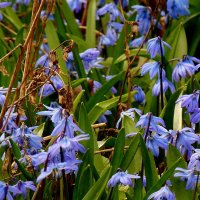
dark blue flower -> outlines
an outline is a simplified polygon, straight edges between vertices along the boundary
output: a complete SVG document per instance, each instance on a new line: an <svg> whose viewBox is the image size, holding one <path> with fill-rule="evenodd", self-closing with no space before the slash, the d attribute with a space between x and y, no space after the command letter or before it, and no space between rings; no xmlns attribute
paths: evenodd
<svg viewBox="0 0 200 200"><path fill-rule="evenodd" d="M171 47L168 43L164 42L158 35L158 37L150 39L149 41L148 39L147 46L147 52L150 53L151 57L152 58L154 58L158 53L159 55L163 56L164 55L164 50L164 46L166 46L171 49ZM163 53L163 55L161 55L161 52ZM162 52L161 49L161 47L162 48Z"/></svg>
<svg viewBox="0 0 200 200"><path fill-rule="evenodd" d="M164 186L159 190L158 191L151 194L148 198L148 200L152 199L155 200L162 200L160 199L167 200L175 200L176 198L175 199L175 194L171 192L168 186L166 185Z"/></svg>
<svg viewBox="0 0 200 200"><path fill-rule="evenodd" d="M45 111L41 111L37 113L38 115L45 116L49 116L52 122L56 124L57 123L63 119L66 115L66 114L65 110L61 107L60 106L56 107L55 108L44 105L45 108L49 110Z"/></svg>
<svg viewBox="0 0 200 200"><path fill-rule="evenodd" d="M187 62L181 61L179 61L173 71L172 75L172 79L176 81L177 83L180 79L181 78L186 78L187 73L190 77L191 76L195 73L196 69L196 67L194 65Z"/></svg>
<svg viewBox="0 0 200 200"><path fill-rule="evenodd" d="M156 134L152 135L147 136L146 141L146 145L148 149L152 152L154 156L158 157L159 153L159 148L161 148L165 150L167 150L168 146L168 142L167 139L166 139L163 137Z"/></svg>
<svg viewBox="0 0 200 200"><path fill-rule="evenodd" d="M176 146L180 151L183 154L181 155L185 155L186 152L189 159L191 155L193 150L194 150L194 146L193 148L192 144L199 141L199 136L196 134L195 133L193 129L191 128L186 127L181 130L178 130L176 133L176 139L174 141ZM174 133L173 135L175 135Z"/></svg>
<svg viewBox="0 0 200 200"><path fill-rule="evenodd" d="M191 112L190 121L195 124L200 122L200 108L196 108L192 111L194 112L192 114Z"/></svg>
<svg viewBox="0 0 200 200"><path fill-rule="evenodd" d="M36 188L33 182L32 181L28 181L24 182L20 180L19 182L18 180L18 182L15 186L22 194L24 198L25 199L26 199L27 193L27 189L29 189L35 191L36 189Z"/></svg>
<svg viewBox="0 0 200 200"><path fill-rule="evenodd" d="M81 10L83 3L85 5L87 1L85 0L67 0L67 4L68 3L71 10L76 12L77 13Z"/></svg>
<svg viewBox="0 0 200 200"><path fill-rule="evenodd" d="M132 47L139 47L142 43L144 39L144 36L142 36L140 37L135 39L130 42L129 46Z"/></svg>
<svg viewBox="0 0 200 200"><path fill-rule="evenodd" d="M124 186L128 185L132 187L133 187L133 184L131 179L139 179L140 177L141 176L129 174L120 170L121 171L119 171L111 177L109 181L108 180L108 185L106 186L111 187L113 187L119 184L126 185Z"/></svg>
<svg viewBox="0 0 200 200"><path fill-rule="evenodd" d="M177 102L175 103L182 102L181 105L182 109L184 107L188 110L186 111L190 113L194 112L195 109L198 108L198 104L200 92L199 90L195 91L194 93L187 95L183 95L177 99L179 100L175 101Z"/></svg>
<svg viewBox="0 0 200 200"><path fill-rule="evenodd" d="M189 5L188 0L167 0L167 9L169 16L176 19L181 16L188 15L190 14L188 7L189 9Z"/></svg>
<svg viewBox="0 0 200 200"><path fill-rule="evenodd" d="M101 8L97 10L96 15L97 15L97 19L99 19L99 16L102 16L106 14L107 13L109 13L110 17L110 21L115 21L117 17L121 17L119 18L123 21L121 14L114 3L111 3L107 4Z"/></svg>
<svg viewBox="0 0 200 200"><path fill-rule="evenodd" d="M162 78L163 93L165 93L169 87L170 91L171 89L171 93L174 93L175 92L175 88L173 84L174 83L172 83L165 77ZM152 92L153 96L157 96L159 95L161 91L160 84L160 79L158 79L152 89Z"/></svg>
<svg viewBox="0 0 200 200"><path fill-rule="evenodd" d="M134 94L134 98L136 102L140 104L144 104L145 102L145 94L140 86L134 86L133 88L133 92L135 89L137 92L138 93Z"/></svg>
<svg viewBox="0 0 200 200"><path fill-rule="evenodd" d="M179 167L175 169L178 171L178 172L174 174L174 177L180 177L182 181L187 181L186 188L186 190L193 189L194 189L195 185L196 185L197 177L194 172L195 171L190 169L186 169L180 168Z"/></svg>
<svg viewBox="0 0 200 200"><path fill-rule="evenodd" d="M15 196L21 193L21 191L17 188L14 186L12 186L1 181L0 182L0 200L8 199L9 200L13 200L13 196ZM12 192L12 196L11 194Z"/></svg>
<svg viewBox="0 0 200 200"><path fill-rule="evenodd" d="M149 28L151 24L151 19L152 19L151 15L151 11L150 7L147 7L139 5L132 6L132 8L136 10L137 10L136 21L137 22L138 22L139 27L139 31L142 35L146 34L149 29Z"/></svg>
<svg viewBox="0 0 200 200"><path fill-rule="evenodd" d="M188 165L188 169L196 170L196 171L200 172L200 149L195 149L195 154L194 152L190 158L190 161Z"/></svg>
<svg viewBox="0 0 200 200"><path fill-rule="evenodd" d="M149 63L145 63L143 66L142 64L141 73L142 76L148 72L149 72L150 78L151 79L155 78L154 77L160 73L160 62L147 62Z"/></svg>
<svg viewBox="0 0 200 200"><path fill-rule="evenodd" d="M37 178L37 182L39 182L50 175L54 170L54 174L55 178L57 178L61 175L58 174L62 171L60 170L65 170L65 174L74 173L72 172L77 172L78 168L78 163L79 165L81 161L79 160L70 160L66 162L54 163L49 163L47 167L42 169L41 172L41 173Z"/></svg>

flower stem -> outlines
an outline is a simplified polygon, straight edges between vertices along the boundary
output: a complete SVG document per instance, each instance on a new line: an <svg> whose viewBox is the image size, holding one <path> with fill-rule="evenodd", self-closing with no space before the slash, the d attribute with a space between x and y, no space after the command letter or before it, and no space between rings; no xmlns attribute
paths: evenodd
<svg viewBox="0 0 200 200"><path fill-rule="evenodd" d="M198 173L196 183L193 197L193 200L197 199L196 198L197 191L198 183L199 175L199 171Z"/></svg>

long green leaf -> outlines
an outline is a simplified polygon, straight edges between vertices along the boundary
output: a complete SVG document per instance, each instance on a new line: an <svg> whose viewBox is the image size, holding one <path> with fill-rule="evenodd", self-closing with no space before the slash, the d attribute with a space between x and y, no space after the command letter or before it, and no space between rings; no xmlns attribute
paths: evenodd
<svg viewBox="0 0 200 200"><path fill-rule="evenodd" d="M118 134L117 140L115 142L114 150L114 154L111 162L112 168L111 175L115 173L119 167L121 162L123 158L124 151L125 139L125 132L124 127L123 130L122 128Z"/></svg>
<svg viewBox="0 0 200 200"><path fill-rule="evenodd" d="M156 168L154 159L150 151L149 153L146 147L146 145L144 141L144 140L140 134L140 141L142 152L142 157L144 165L145 170L146 182L147 187L147 191L149 191L152 186L153 185L157 182L158 178L158 176Z"/></svg>
<svg viewBox="0 0 200 200"><path fill-rule="evenodd" d="M11 143L12 149L13 154L16 159L20 159L21 157L20 149L19 148L15 142L11 139L9 139L10 143Z"/></svg>
<svg viewBox="0 0 200 200"><path fill-rule="evenodd" d="M140 136L138 133L133 139L123 158L123 161L122 159L120 167L123 171L127 170L127 169L132 161L137 151L140 141Z"/></svg>
<svg viewBox="0 0 200 200"><path fill-rule="evenodd" d="M78 36L80 38L82 38L82 35L80 31L77 23L73 13L72 12L66 0L60 0L62 1L58 1L58 6L59 4L60 9L62 12L67 23L67 26L70 32L69 32L70 34Z"/></svg>
<svg viewBox="0 0 200 200"><path fill-rule="evenodd" d="M106 168L102 173L102 175L99 179L88 192L83 199L83 200L100 199L100 198L102 195L107 185L108 180L110 175L110 168Z"/></svg>
<svg viewBox="0 0 200 200"><path fill-rule="evenodd" d="M160 189L162 186L169 178L174 172L175 168L178 166L181 161L181 158L179 158L168 170L164 173L157 183L150 188L147 193L145 197L144 196L144 200L147 200L148 196L154 192Z"/></svg>
<svg viewBox="0 0 200 200"><path fill-rule="evenodd" d="M124 72L123 72L119 73L119 74L115 76L103 85L90 99L87 103L86 106L87 110L91 110L95 104L99 102L104 98L104 94L105 94L110 90L112 86L118 82L123 76Z"/></svg>
<svg viewBox="0 0 200 200"><path fill-rule="evenodd" d="M30 181L33 180L32 176L25 168L18 160L19 159L14 159L17 164L19 169L22 173L26 179Z"/></svg>
<svg viewBox="0 0 200 200"><path fill-rule="evenodd" d="M87 26L86 33L86 41L88 48L94 48L96 45L96 0L91 0L89 1L88 2L89 6L88 4L87 19L87 23L86 28Z"/></svg>
<svg viewBox="0 0 200 200"><path fill-rule="evenodd" d="M110 109L116 106L117 106L118 100L119 102L119 97L114 97L114 98L104 101L101 102L96 104L89 113L88 116L91 123L91 124L95 123L96 119L97 121L98 119L105 111ZM121 103L122 102L123 102L127 100L128 98L128 94L124 94L126 95L122 95ZM135 93L135 91L131 92L131 93L132 97Z"/></svg>

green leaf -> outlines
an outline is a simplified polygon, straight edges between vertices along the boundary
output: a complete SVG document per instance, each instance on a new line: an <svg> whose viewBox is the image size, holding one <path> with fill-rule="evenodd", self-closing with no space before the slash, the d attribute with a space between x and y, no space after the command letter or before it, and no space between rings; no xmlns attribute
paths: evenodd
<svg viewBox="0 0 200 200"><path fill-rule="evenodd" d="M85 167L81 174L79 184L82 187L78 187L78 188L77 200L79 199L83 199L83 198L87 192L93 185L94 181L91 167L90 166L89 164L87 167Z"/></svg>
<svg viewBox="0 0 200 200"><path fill-rule="evenodd" d="M91 124L95 123L96 119L97 121L98 119L105 111L117 106L118 100L119 102L119 97L114 97L114 98L104 101L101 102L96 104L89 113L88 116L91 123ZM121 102L127 101L128 97L128 94L124 94L123 96L122 94ZM132 96L136 93L135 92L136 91L131 92L131 96Z"/></svg>
<svg viewBox="0 0 200 200"><path fill-rule="evenodd" d="M85 82L86 78L81 78L76 80L75 80L71 82L71 86L72 88L76 88L78 86L83 83L84 80Z"/></svg>
<svg viewBox="0 0 200 200"><path fill-rule="evenodd" d="M86 110L84 105L82 102L79 113L79 118L78 122L79 126L84 132L89 134L90 138L86 144L86 148L89 148L90 156L90 164L93 165L94 161L94 137L93 130L92 130L90 122L89 122Z"/></svg>
<svg viewBox="0 0 200 200"><path fill-rule="evenodd" d="M125 132L124 127L123 130L122 128L118 134L116 142L115 141L114 152L113 157L111 163L112 166L111 175L115 173L119 167L121 162L123 158L124 153L125 139Z"/></svg>
<svg viewBox="0 0 200 200"><path fill-rule="evenodd" d="M122 121L122 127L126 128L125 129L125 133L128 134L133 133L137 133L139 131L138 128L135 127L136 125L134 120L128 116L124 115Z"/></svg>
<svg viewBox="0 0 200 200"><path fill-rule="evenodd" d="M129 148L127 149L125 154L121 162L120 168L124 171L127 170L127 169L134 158L135 155L138 149L140 141L140 136L138 133L133 139L130 145L129 144Z"/></svg>
<svg viewBox="0 0 200 200"><path fill-rule="evenodd" d="M79 121L78 119L79 126L84 132L89 134L90 138L88 141L85 141L86 148L89 148L90 154L90 162L91 166L95 166L98 172L100 172L104 167L103 162L101 156L102 155L96 154L94 157L94 151L100 150L98 148L97 139L93 129L92 128L89 120L88 117L86 110L83 103L82 103L80 108L79 115Z"/></svg>
<svg viewBox="0 0 200 200"><path fill-rule="evenodd" d="M85 72L85 70L81 59L79 55L79 49L77 45L75 44L72 50L74 58L74 60L76 68L78 75L79 78L84 78L86 79L82 84L82 86L85 91L86 100L87 99L91 98L90 97L89 89L87 81L87 76Z"/></svg>
<svg viewBox="0 0 200 200"><path fill-rule="evenodd" d="M102 173L102 175L98 180L88 192L83 199L84 200L99 199L100 199L107 185L108 180L110 175L110 168L106 168Z"/></svg>
<svg viewBox="0 0 200 200"><path fill-rule="evenodd" d="M39 136L42 137L43 131L44 131L45 123L40 124L36 129L34 129L33 133L34 133Z"/></svg>
<svg viewBox="0 0 200 200"><path fill-rule="evenodd" d="M17 164L19 169L22 173L26 179L30 181L33 180L32 176L25 168L18 160L19 159L14 158L16 159L14 159Z"/></svg>
<svg viewBox="0 0 200 200"><path fill-rule="evenodd" d="M23 25L17 15L13 10L11 7L5 7L3 10L5 11L4 16L15 26L17 30L20 30L21 29Z"/></svg>
<svg viewBox="0 0 200 200"><path fill-rule="evenodd" d="M19 148L15 142L11 139L9 139L10 143L11 143L12 149L13 154L16 159L20 159L21 157L20 149Z"/></svg>
<svg viewBox="0 0 200 200"><path fill-rule="evenodd" d="M81 52L85 51L87 49L87 45L86 41L77 36L71 34L67 34L67 36L71 39L77 44L80 51Z"/></svg>
<svg viewBox="0 0 200 200"><path fill-rule="evenodd" d="M158 178L157 170L156 168L154 159L150 151L149 153L146 147L146 145L142 136L140 134L140 141L142 152L142 157L144 165L145 170L146 182L147 187L147 191L149 191L152 186L153 185L157 182Z"/></svg>
<svg viewBox="0 0 200 200"><path fill-rule="evenodd" d="M83 95L85 91L83 90L81 90L81 91L76 97L73 103L73 113L75 113L78 106L81 101Z"/></svg>
<svg viewBox="0 0 200 200"><path fill-rule="evenodd" d="M182 128L182 108L181 106L182 102L179 102L175 104L174 112L173 121L173 130L181 130Z"/></svg>
<svg viewBox="0 0 200 200"><path fill-rule="evenodd" d="M175 58L181 58L184 56L182 55L187 55L187 39L184 27L182 23L180 23L178 27L173 31L170 34L166 41L167 42L171 45L172 49L167 49L166 47L166 52L165 54L168 60Z"/></svg>
<svg viewBox="0 0 200 200"><path fill-rule="evenodd" d="M87 110L91 110L95 104L102 100L104 98L104 94L105 94L110 90L112 86L118 82L120 80L121 80L124 74L124 72L123 72L119 73L119 74L115 76L103 85L89 100L86 105Z"/></svg>
<svg viewBox="0 0 200 200"><path fill-rule="evenodd" d="M70 34L77 36L80 38L82 38L82 35L80 31L77 23L73 13L68 5L68 4L66 0L60 0L62 1L58 1L58 6L59 4L60 9L62 12L67 23L67 26Z"/></svg>
<svg viewBox="0 0 200 200"><path fill-rule="evenodd" d="M88 48L94 48L96 45L96 0L92 0L88 1L88 7L87 14L86 35L86 41Z"/></svg>
<svg viewBox="0 0 200 200"><path fill-rule="evenodd" d="M186 185L186 182L184 181L180 181L180 179L175 177L171 177L170 181L172 182L172 189L175 193L176 197L177 200L185 200L192 199L193 195L193 191L191 190L187 190L185 189ZM179 165L176 167L180 167L185 169L187 168L187 164L181 154L178 149L170 144L169 145L166 158L167 158L167 164L168 168L171 168L178 158L179 159L180 159Z"/></svg>
<svg viewBox="0 0 200 200"><path fill-rule="evenodd" d="M160 189L163 185L169 178L172 174L173 175L175 169L179 164L181 162L181 158L179 158L168 170L164 173L157 183L150 188L150 191L149 189L145 197L144 196L144 200L147 200L149 195Z"/></svg>

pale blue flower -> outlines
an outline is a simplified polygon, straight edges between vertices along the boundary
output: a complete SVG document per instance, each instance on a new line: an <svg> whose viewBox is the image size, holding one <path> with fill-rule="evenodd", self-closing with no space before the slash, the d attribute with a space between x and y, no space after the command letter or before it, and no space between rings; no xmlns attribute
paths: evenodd
<svg viewBox="0 0 200 200"><path fill-rule="evenodd" d="M146 7L141 5L136 5L131 7L136 10L137 10L136 20L134 21L138 22L139 27L139 31L142 35L145 34L146 34L150 27L151 23L152 16L151 15L151 9L150 7Z"/></svg>
<svg viewBox="0 0 200 200"><path fill-rule="evenodd" d="M141 45L144 40L144 36L142 36L140 37L135 39L130 42L129 46L132 47L137 47L141 46Z"/></svg>
<svg viewBox="0 0 200 200"><path fill-rule="evenodd" d="M175 194L171 192L168 186L166 185L164 186L159 190L158 191L151 194L148 198L148 200L152 199L155 200L175 200L176 198L175 199Z"/></svg>
<svg viewBox="0 0 200 200"><path fill-rule="evenodd" d="M188 169L192 169L197 171L200 172L200 149L195 149L195 154L194 152L190 158L190 161L188 165Z"/></svg>
<svg viewBox="0 0 200 200"><path fill-rule="evenodd" d="M107 184L108 188L111 187L113 187L119 184L127 186L126 185L132 186L130 187L133 187L133 183L131 179L139 179L140 177L141 176L129 174L120 170L121 171L119 171L111 177Z"/></svg>
<svg viewBox="0 0 200 200"><path fill-rule="evenodd" d="M197 177L194 172L195 171L190 169L186 169L180 168L179 167L175 169L175 170L179 171L173 175L175 176L173 177L180 177L182 181L187 181L186 188L186 190L193 189L194 189L195 185L196 185Z"/></svg>
<svg viewBox="0 0 200 200"><path fill-rule="evenodd" d="M164 55L164 46L166 46L171 49L171 47L168 43L164 42L159 36L148 40L147 45L147 53L149 53L151 57L152 58L153 58L158 54L162 56ZM162 53L163 55L160 54ZM162 51L161 49L162 47Z"/></svg>
<svg viewBox="0 0 200 200"><path fill-rule="evenodd" d="M144 104L145 102L145 94L140 86L134 86L133 89L134 92L136 89L137 93L135 95L134 93L134 98L136 102L140 104Z"/></svg>
<svg viewBox="0 0 200 200"><path fill-rule="evenodd" d="M162 81L163 91L164 94L167 90L168 89L172 90L171 91L171 93L174 93L175 92L175 88L173 84L173 83L170 82L166 77L162 77ZM152 89L152 92L153 96L158 96L160 94L161 90L160 85L161 85L160 83L160 79L158 79Z"/></svg>
<svg viewBox="0 0 200 200"><path fill-rule="evenodd" d="M194 112L192 114L191 112L190 121L195 124L200 122L200 108L196 108L192 111Z"/></svg>
<svg viewBox="0 0 200 200"><path fill-rule="evenodd" d="M167 9L169 16L176 19L181 16L188 15L190 14L189 9L189 5L188 0L167 0Z"/></svg>
<svg viewBox="0 0 200 200"><path fill-rule="evenodd" d="M142 76L148 72L149 72L150 78L151 79L152 79L157 75L159 75L160 71L160 62L147 62L149 63L144 63L146 64L142 65L141 72L141 76Z"/></svg>
<svg viewBox="0 0 200 200"><path fill-rule="evenodd" d="M187 63L189 62L180 61L180 63L179 61L173 71L172 75L172 79L176 81L176 82L180 81L180 78L186 78L187 75L191 76L190 77L195 73L196 69L196 68L193 64Z"/></svg>
<svg viewBox="0 0 200 200"><path fill-rule="evenodd" d="M186 111L190 113L194 112L195 109L199 107L198 106L200 91L198 90L193 93L188 95L183 95L177 99L179 100L175 101L177 102L175 103L182 102L181 105L182 109L184 107L188 110Z"/></svg>

